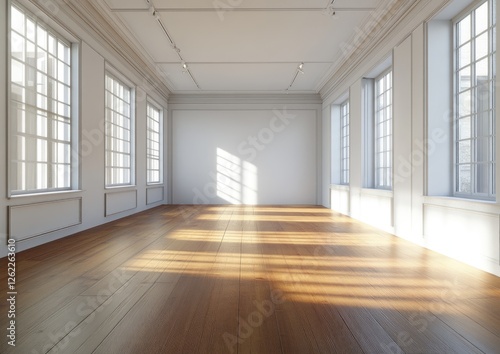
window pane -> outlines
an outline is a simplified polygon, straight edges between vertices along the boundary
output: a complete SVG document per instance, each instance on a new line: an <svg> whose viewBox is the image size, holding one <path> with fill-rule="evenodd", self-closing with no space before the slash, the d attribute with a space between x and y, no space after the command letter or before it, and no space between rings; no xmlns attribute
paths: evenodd
<svg viewBox="0 0 500 354"><path fill-rule="evenodd" d="M22 61L24 61L25 57L25 42L24 37L23 37L15 32L11 31L11 56Z"/></svg>
<svg viewBox="0 0 500 354"><path fill-rule="evenodd" d="M475 12L475 22L476 28L475 30L476 34L480 34L482 32L486 30L489 24L489 19L488 12L489 2L487 1L478 8Z"/></svg>
<svg viewBox="0 0 500 354"><path fill-rule="evenodd" d="M486 32L485 33L481 35L475 39L475 56L476 60L477 60L484 57L488 54L489 46L489 34L490 33Z"/></svg>
<svg viewBox="0 0 500 354"><path fill-rule="evenodd" d="M12 30L16 31L22 35L26 34L25 33L24 28L25 30L25 15L19 10L15 7L13 5L11 8L11 25Z"/></svg>
<svg viewBox="0 0 500 354"><path fill-rule="evenodd" d="M459 117L462 117L467 116L471 114L471 91L466 91L462 93L461 93L458 98L459 112Z"/></svg>
<svg viewBox="0 0 500 354"><path fill-rule="evenodd" d="M471 119L470 117L466 117L459 120L459 138L460 140L469 139L471 138Z"/></svg>
<svg viewBox="0 0 500 354"><path fill-rule="evenodd" d="M470 40L471 36L471 17L469 14L468 16L458 23L458 44L461 45Z"/></svg>
<svg viewBox="0 0 500 354"><path fill-rule="evenodd" d="M470 140L466 140L464 141L460 141L458 144L458 162L461 163L467 163L471 162L471 142Z"/></svg>
<svg viewBox="0 0 500 354"><path fill-rule="evenodd" d="M458 61L459 68L465 67L471 63L471 47L470 43L468 43L459 48L459 63Z"/></svg>
<svg viewBox="0 0 500 354"><path fill-rule="evenodd" d="M459 168L458 172L457 191L463 193L471 193L471 165L460 165Z"/></svg>
<svg viewBox="0 0 500 354"><path fill-rule="evenodd" d="M490 165L488 164L480 164L476 166L477 172L476 180L477 186L477 193L483 194L487 194L489 193L489 189L490 171L489 173Z"/></svg>

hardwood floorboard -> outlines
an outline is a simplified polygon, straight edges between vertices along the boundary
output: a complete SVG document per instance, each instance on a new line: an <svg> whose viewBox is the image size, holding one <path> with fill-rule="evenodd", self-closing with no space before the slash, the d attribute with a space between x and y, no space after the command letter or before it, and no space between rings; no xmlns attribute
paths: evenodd
<svg viewBox="0 0 500 354"><path fill-rule="evenodd" d="M500 278L483 272L365 225L321 207L306 206L213 206L172 205L159 207L82 232L17 254L17 347L8 346L5 335L0 343L0 352L9 354L62 353L74 354L151 353L283 354L326 353L426 353L500 353ZM7 326L7 305L0 305L0 326ZM6 294L6 271L0 274L0 292ZM2 269L6 268L6 259L0 259Z"/></svg>

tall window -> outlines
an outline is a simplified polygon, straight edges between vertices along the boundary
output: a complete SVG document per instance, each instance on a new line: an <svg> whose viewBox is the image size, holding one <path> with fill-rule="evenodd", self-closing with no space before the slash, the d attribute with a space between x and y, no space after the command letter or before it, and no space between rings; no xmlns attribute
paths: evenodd
<svg viewBox="0 0 500 354"><path fill-rule="evenodd" d="M340 170L341 174L340 179L341 184L349 185L349 100L347 100L340 105L340 112L341 146L341 163Z"/></svg>
<svg viewBox="0 0 500 354"><path fill-rule="evenodd" d="M375 79L375 104L374 127L375 131L374 138L375 147L374 152L375 184L375 188L388 189L392 189L392 69L384 73Z"/></svg>
<svg viewBox="0 0 500 354"><path fill-rule="evenodd" d="M35 16L19 6L13 4L10 8L11 13L10 36L10 155L10 188L12 194L32 193L72 189L72 151L74 120L72 114L71 93L71 59L72 53L71 44Z"/></svg>
<svg viewBox="0 0 500 354"><path fill-rule="evenodd" d="M455 179L455 194L459 196L493 199L495 194L495 85L495 56L496 51L495 40L495 0L483 1L472 10L458 19L455 23L455 113L454 117Z"/></svg>
<svg viewBox="0 0 500 354"><path fill-rule="evenodd" d="M105 158L106 168L106 187L112 187L130 185L134 184L133 177L134 168L133 157L133 136L134 132L133 127L132 107L133 97L133 90L115 77L107 72L105 79L105 91L106 95L105 99L106 109L106 135L105 144L106 154Z"/></svg>
<svg viewBox="0 0 500 354"><path fill-rule="evenodd" d="M147 184L162 183L162 165L161 161L162 151L162 135L161 131L162 123L162 114L161 109L149 101L147 104Z"/></svg>

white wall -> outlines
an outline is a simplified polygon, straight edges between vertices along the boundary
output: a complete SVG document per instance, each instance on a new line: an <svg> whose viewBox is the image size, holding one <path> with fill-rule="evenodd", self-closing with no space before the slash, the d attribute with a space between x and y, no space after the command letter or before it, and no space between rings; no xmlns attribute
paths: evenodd
<svg viewBox="0 0 500 354"><path fill-rule="evenodd" d="M456 14L461 9L451 1L452 8L446 9L446 15L439 14L436 21L434 17L445 1L423 2L396 26L370 55L356 67L351 68L346 80L333 84L331 89L325 88L323 92L332 92L324 98L323 108L326 113L329 107L345 90L346 85L350 87L350 130L351 134L350 187L323 184L323 188L330 188L331 205L333 209L459 260L500 276L500 198L495 202L485 202L451 198L451 132L449 119L450 103L451 27L450 22L443 19ZM362 78L387 56L389 51L393 51L394 87L394 191L379 191L362 188L363 168L363 148L361 119L362 99ZM497 164L497 186L500 168ZM497 143L497 156L500 156L499 147ZM500 131L497 123L497 136ZM460 1L462 8L465 1Z"/></svg>
<svg viewBox="0 0 500 354"><path fill-rule="evenodd" d="M192 109L171 105L172 131L172 202L179 204L318 204L317 190L319 174L317 141L320 121L318 106L307 109L298 106L276 105L273 109L258 103L241 105L235 109L218 109L210 108Z"/></svg>
<svg viewBox="0 0 500 354"><path fill-rule="evenodd" d="M2 189L0 201L0 258L6 255L6 239L9 227L12 238L24 239L16 243L18 251L51 241L164 203L166 195L163 191L163 185L154 188L146 185L146 96L150 96L166 108L167 104L166 99L153 89L125 60L110 49L89 29L69 18L62 6L51 10L57 10L57 20L68 31L79 36L80 60L80 134L81 138L80 163L80 187L77 191L6 198L8 192L6 188L7 164L4 139L6 135L7 118L5 114L0 114L0 124L2 136L0 147L0 185ZM103 137L104 105L104 75L106 63L114 67L136 86L136 185L128 188L106 189L104 185L104 141ZM6 112L6 76L7 68L6 55L0 55L0 112ZM6 0L1 0L0 5L0 48L6 48Z"/></svg>

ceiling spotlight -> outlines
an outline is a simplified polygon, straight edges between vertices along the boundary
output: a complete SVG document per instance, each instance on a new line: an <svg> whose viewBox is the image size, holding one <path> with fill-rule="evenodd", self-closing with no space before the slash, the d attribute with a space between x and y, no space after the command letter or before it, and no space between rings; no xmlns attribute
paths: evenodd
<svg viewBox="0 0 500 354"><path fill-rule="evenodd" d="M180 49L178 48L174 42L170 42L172 43L170 45L172 49L178 53L180 53Z"/></svg>
<svg viewBox="0 0 500 354"><path fill-rule="evenodd" d="M304 67L304 63L300 63L298 67L298 72L301 72L299 73L304 74L303 67Z"/></svg>
<svg viewBox="0 0 500 354"><path fill-rule="evenodd" d="M183 69L182 71L184 74L188 72L188 66L186 62L184 60L183 62L182 60L181 65Z"/></svg>
<svg viewBox="0 0 500 354"><path fill-rule="evenodd" d="M332 0L323 11L323 14L325 14L332 17L335 17L336 13L335 9L333 5L335 1L336 0Z"/></svg>

